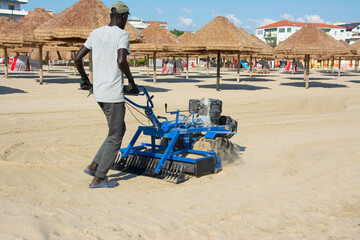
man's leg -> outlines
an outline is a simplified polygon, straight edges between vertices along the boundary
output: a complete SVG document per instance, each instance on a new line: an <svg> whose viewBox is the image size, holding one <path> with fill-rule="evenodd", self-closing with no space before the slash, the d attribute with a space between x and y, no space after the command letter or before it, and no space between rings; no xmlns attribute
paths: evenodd
<svg viewBox="0 0 360 240"><path fill-rule="evenodd" d="M101 160L101 158L103 154L106 143L106 138L103 143L99 149L92 162L91 163L86 169L92 172L96 172L98 166ZM104 103L100 102L98 102L98 103L100 107L104 113L108 122L108 117L106 115L104 107Z"/></svg>
<svg viewBox="0 0 360 240"><path fill-rule="evenodd" d="M94 159L94 162L98 164L95 176L102 179L105 179L106 175L114 161L117 155L121 145L122 139L126 130L125 121L124 122L125 112L125 103L123 102L121 103L102 103L103 107L102 108L106 116L108 124L109 130L108 135L103 144L100 148L97 154Z"/></svg>

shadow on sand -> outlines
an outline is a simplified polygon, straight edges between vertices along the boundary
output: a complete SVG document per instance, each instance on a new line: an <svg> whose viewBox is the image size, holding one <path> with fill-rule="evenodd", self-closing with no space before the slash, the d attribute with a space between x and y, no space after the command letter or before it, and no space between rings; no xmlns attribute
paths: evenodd
<svg viewBox="0 0 360 240"><path fill-rule="evenodd" d="M44 75L44 84L66 84L79 83L81 82L80 78L61 78L61 76L57 78L54 78L50 76L46 77ZM41 80L37 79L36 78L36 82L38 82Z"/></svg>
<svg viewBox="0 0 360 240"><path fill-rule="evenodd" d="M147 90L149 94L153 92L167 92L171 91L171 89L161 88L151 86L147 85L146 86L146 90Z"/></svg>
<svg viewBox="0 0 360 240"><path fill-rule="evenodd" d="M309 85L309 87L312 88L344 88L348 87L348 86L340 84L325 83L319 82L311 82L310 80ZM289 86L305 88L305 81L300 82L284 83L279 84L285 86Z"/></svg>
<svg viewBox="0 0 360 240"><path fill-rule="evenodd" d="M160 83L197 83L204 82L200 80L181 78L169 78L167 79L157 79L157 82ZM153 79L145 79L142 81L149 82L153 82Z"/></svg>
<svg viewBox="0 0 360 240"><path fill-rule="evenodd" d="M244 84L238 83L240 84L220 84L220 89L223 90L246 90L251 91L260 90L269 89L271 88L265 87L261 87L250 85ZM207 85L197 85L198 88L205 88L212 89L216 89L216 84L209 84Z"/></svg>
<svg viewBox="0 0 360 240"><path fill-rule="evenodd" d="M264 78L256 78L252 77L252 78L249 77L243 78L242 79L240 75L240 83L243 82L270 82L275 81L275 80ZM224 81L230 81L235 82L238 80L236 79L221 79Z"/></svg>
<svg viewBox="0 0 360 240"><path fill-rule="evenodd" d="M27 93L27 92L20 89L13 88L2 86L0 86L0 95L10 94L17 93Z"/></svg>
<svg viewBox="0 0 360 240"><path fill-rule="evenodd" d="M356 83L360 83L360 80L351 80L349 81L348 82Z"/></svg>
<svg viewBox="0 0 360 240"><path fill-rule="evenodd" d="M310 80L309 78L310 82L312 80L316 81L317 80L323 81L330 80L336 80L336 78L315 78L311 77L311 74L310 76ZM304 78L302 77L291 77L286 79L291 80L295 80L300 81L298 80L303 81L304 81Z"/></svg>

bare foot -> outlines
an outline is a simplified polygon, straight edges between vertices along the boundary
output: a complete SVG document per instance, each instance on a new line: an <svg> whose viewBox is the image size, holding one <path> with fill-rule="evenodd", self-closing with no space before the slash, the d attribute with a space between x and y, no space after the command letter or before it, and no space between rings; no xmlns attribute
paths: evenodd
<svg viewBox="0 0 360 240"><path fill-rule="evenodd" d="M95 176L92 181L90 185L93 186L95 186L100 184L105 180L101 178Z"/></svg>
<svg viewBox="0 0 360 240"><path fill-rule="evenodd" d="M93 163L92 161L90 165L87 166L89 167L85 168L90 171L95 172L97 170L98 164L93 161Z"/></svg>

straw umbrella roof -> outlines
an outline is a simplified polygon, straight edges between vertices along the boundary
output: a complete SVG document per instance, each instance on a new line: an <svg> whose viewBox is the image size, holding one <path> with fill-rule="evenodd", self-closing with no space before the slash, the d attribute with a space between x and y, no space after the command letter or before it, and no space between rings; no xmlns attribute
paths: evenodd
<svg viewBox="0 0 360 240"><path fill-rule="evenodd" d="M355 54L359 56L360 54L360 40L357 41L351 45L350 46L353 51L355 51Z"/></svg>
<svg viewBox="0 0 360 240"><path fill-rule="evenodd" d="M39 8L34 9L36 10L30 11L27 15L23 17L12 25L3 30L0 36L0 41L5 45L11 45L22 44L26 41L35 41L34 30L45 22L51 19L53 15L51 15L43 9Z"/></svg>
<svg viewBox="0 0 360 240"><path fill-rule="evenodd" d="M268 44L257 37L253 35L250 35L250 36L254 42L260 46L260 52L255 55L258 57L273 57L274 53L274 49Z"/></svg>
<svg viewBox="0 0 360 240"><path fill-rule="evenodd" d="M189 38L188 40L183 42L182 46L182 50L189 51L196 50L200 50L210 52L223 51L231 53L242 52L255 52L259 49L251 43L253 43L249 35L245 32L239 31L239 28L238 28L226 18L219 16L214 19L203 27Z"/></svg>
<svg viewBox="0 0 360 240"><path fill-rule="evenodd" d="M336 55L339 57L344 57L350 59L354 57L354 54L356 54L356 51L352 49L350 44L349 44L343 40L339 40L339 42L347 51L347 53L345 54Z"/></svg>
<svg viewBox="0 0 360 240"><path fill-rule="evenodd" d="M0 17L0 32L2 32L8 27L10 27L16 23L12 21L9 18L5 17Z"/></svg>
<svg viewBox="0 0 360 240"><path fill-rule="evenodd" d="M35 32L36 37L48 40L57 40L83 43L88 37L91 31L108 24L110 20L110 10L99 0L81 0L54 17L53 19L37 29ZM125 30L129 32L130 36L130 42L143 42L143 37L140 31L133 27L127 24Z"/></svg>
<svg viewBox="0 0 360 240"><path fill-rule="evenodd" d="M274 48L275 54L296 55L303 55L307 54L314 55L334 55L345 54L349 51L340 43L313 24L307 24L305 26Z"/></svg>
<svg viewBox="0 0 360 240"><path fill-rule="evenodd" d="M166 29L162 27L161 27L160 23L156 22L154 22L149 26L142 31L143 34L146 40L146 43L139 44L133 45L131 51L140 52L152 52L156 51L167 52L176 52L180 50L179 47L179 39L175 35L171 33Z"/></svg>
<svg viewBox="0 0 360 240"><path fill-rule="evenodd" d="M189 32L184 32L183 34L179 36L179 39L181 42L189 40L189 38L191 38L193 34Z"/></svg>

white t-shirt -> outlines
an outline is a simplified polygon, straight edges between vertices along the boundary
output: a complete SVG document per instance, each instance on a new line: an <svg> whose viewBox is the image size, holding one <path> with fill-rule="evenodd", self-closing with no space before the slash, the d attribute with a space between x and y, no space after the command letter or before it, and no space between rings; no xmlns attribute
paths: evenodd
<svg viewBox="0 0 360 240"><path fill-rule="evenodd" d="M124 102L123 86L124 86L123 74L119 67L117 62L118 54L118 49L125 48L130 54L129 39L129 33L116 26L103 26L92 31L84 44L85 47L92 50L93 72L93 91L96 102L105 102L109 103Z"/></svg>

